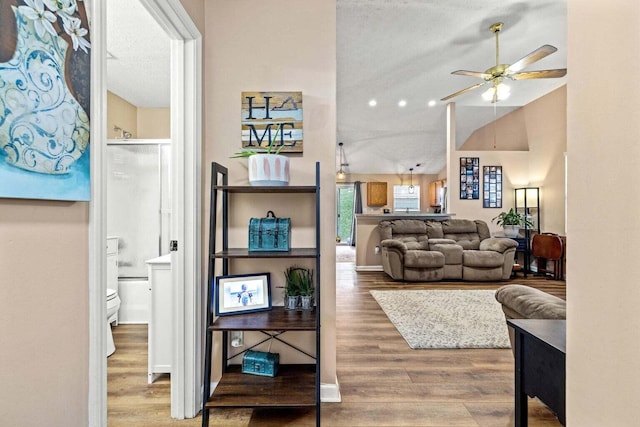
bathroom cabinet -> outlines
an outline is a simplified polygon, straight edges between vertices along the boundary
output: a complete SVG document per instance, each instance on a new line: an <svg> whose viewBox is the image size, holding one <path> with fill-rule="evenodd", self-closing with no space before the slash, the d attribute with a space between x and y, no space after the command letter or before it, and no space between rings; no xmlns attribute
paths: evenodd
<svg viewBox="0 0 640 427"><path fill-rule="evenodd" d="M118 237L107 236L107 249L106 253L107 259L106 273L107 281L106 285L107 289L112 289L119 293L118 280ZM118 312L113 320L115 327L118 323Z"/></svg>
<svg viewBox="0 0 640 427"><path fill-rule="evenodd" d="M172 295L171 254L147 260L149 290L150 294L150 311L148 327L148 384L154 383L160 373L170 373L172 364Z"/></svg>
<svg viewBox="0 0 640 427"><path fill-rule="evenodd" d="M228 186L227 168L212 162L209 249L209 263L206 323L202 427L208 426L211 408L259 408L315 408L316 426L320 426L320 294L321 288L320 269L320 166L316 161L315 174L315 185L303 186ZM214 308L216 289L216 276L227 276L241 269L246 272L257 261L272 260L275 265L282 259L291 259L295 262L304 259L315 261L314 281L316 305L312 310L286 310L283 306L274 304L271 310L230 315L214 318ZM283 198L295 198L301 207L312 203L315 208L315 218L292 218L291 227L292 233L296 233L296 225L308 220L315 232L315 243L308 247L293 247L288 251L252 252L246 247L229 247L229 237L230 221L229 206L236 197L252 197L251 215L259 217ZM282 363L275 378L242 373L237 361L242 359L243 353L270 339L276 339L289 352L302 356L306 363ZM261 335L262 341L252 345L245 342L246 348L242 350L229 346L229 335L235 331L247 331ZM211 394L211 368L214 334L222 340L214 346L220 354L222 376ZM315 349L308 352L288 341L288 331L294 331L298 334L312 334L315 339ZM269 194L269 207L260 201L259 194Z"/></svg>

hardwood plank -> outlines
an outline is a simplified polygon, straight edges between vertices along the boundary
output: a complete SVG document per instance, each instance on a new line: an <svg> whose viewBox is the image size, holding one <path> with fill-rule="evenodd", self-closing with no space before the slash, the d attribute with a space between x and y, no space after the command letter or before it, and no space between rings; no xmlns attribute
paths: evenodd
<svg viewBox="0 0 640 427"><path fill-rule="evenodd" d="M355 273L353 263L336 263L337 374L343 403L322 403L322 425L327 427L468 426L513 426L513 356L509 349L447 349L411 350L369 293L373 289L496 289L507 283L522 283L566 299L565 282L533 276L495 283L448 282L430 283L397 283L381 272ZM201 417L189 420L174 420L170 418L170 388L168 375L163 375L153 384L147 386L147 325L120 325L113 328L117 351L108 360L108 426L113 427L201 426ZM210 427L244 427L248 426L273 427L289 426L302 427L315 425L315 409L261 409L215 408L211 410ZM550 410L536 399L529 399L529 425L533 427L557 427L561 425Z"/></svg>

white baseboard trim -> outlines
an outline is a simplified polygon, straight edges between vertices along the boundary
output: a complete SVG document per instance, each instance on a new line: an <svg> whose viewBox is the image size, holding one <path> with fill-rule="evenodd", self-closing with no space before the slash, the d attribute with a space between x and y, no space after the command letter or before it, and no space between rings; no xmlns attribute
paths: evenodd
<svg viewBox="0 0 640 427"><path fill-rule="evenodd" d="M338 382L337 377L335 384L320 384L320 390L321 402L326 403L341 403L341 396Z"/></svg>
<svg viewBox="0 0 640 427"><path fill-rule="evenodd" d="M356 266L355 269L357 271L365 272L369 271L374 272L379 272L384 271L382 265L369 265L365 266Z"/></svg>
<svg viewBox="0 0 640 427"><path fill-rule="evenodd" d="M336 377L336 382L333 384L321 384L320 387L321 402L328 403L341 403L341 396L338 382ZM217 388L218 382L212 382L210 386L211 393Z"/></svg>

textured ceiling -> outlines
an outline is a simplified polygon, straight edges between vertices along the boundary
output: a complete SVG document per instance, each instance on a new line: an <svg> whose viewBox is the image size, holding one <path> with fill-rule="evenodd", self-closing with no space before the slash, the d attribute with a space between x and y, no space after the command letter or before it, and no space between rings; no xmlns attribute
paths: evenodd
<svg viewBox="0 0 640 427"><path fill-rule="evenodd" d="M337 67L337 121L338 125L337 140L344 143L346 171L352 173L407 173L408 169L420 163L417 173L439 173L446 165L446 102L440 102L441 98L482 81L472 77L451 75L452 71L461 69L483 71L495 64L495 36L488 28L495 22L505 22L500 37L500 62L510 64L544 44L550 44L559 48L557 52L525 69L530 70L566 67L566 1L454 0L337 0ZM494 105L481 100L482 88L454 98L457 110L457 142L463 141L478 127L565 84L566 78L510 81L511 97ZM376 108L368 107L369 99L377 99ZM401 98L408 104L401 109L397 104ZM435 107L426 106L429 100L436 100Z"/></svg>
<svg viewBox="0 0 640 427"><path fill-rule="evenodd" d="M544 44L550 44L558 48L557 52L527 67L526 71L566 67L567 45L566 0L482 0L337 0L337 142L343 141L347 173L371 173L404 174L413 166L416 173L438 173L446 166L446 104L441 98L482 81L477 78L453 75L452 71L461 69L483 71L495 65L495 38L489 27L496 22L505 22L500 35L500 62L510 64ZM107 50L116 57L107 61L108 89L137 106L144 107L168 107L170 98L169 75L170 46L168 38L137 0L107 0ZM455 98L457 119L456 130L458 146L477 128L566 84L565 78L510 81L511 97L494 105L483 101L480 95L484 87ZM370 99L378 100L375 109L367 106ZM408 104L401 109L397 104L401 98ZM431 100L437 101L432 108L426 104ZM336 163L340 159L336 150Z"/></svg>
<svg viewBox="0 0 640 427"><path fill-rule="evenodd" d="M170 40L166 34L143 7L138 0L107 0L107 51L114 57L107 59L107 89L138 107L155 108L170 107Z"/></svg>

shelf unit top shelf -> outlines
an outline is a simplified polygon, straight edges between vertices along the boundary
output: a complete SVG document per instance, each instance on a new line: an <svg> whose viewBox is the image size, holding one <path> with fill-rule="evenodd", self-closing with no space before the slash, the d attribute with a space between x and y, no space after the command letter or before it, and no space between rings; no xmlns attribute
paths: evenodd
<svg viewBox="0 0 640 427"><path fill-rule="evenodd" d="M247 331L311 331L315 330L317 326L315 309L306 311L300 310L286 310L281 306L277 306L268 311L254 312L244 314L228 316L220 316L209 326L209 330L216 331L242 330Z"/></svg>
<svg viewBox="0 0 640 427"><path fill-rule="evenodd" d="M218 190L226 191L230 193L316 193L317 189L316 186L245 186L223 185L215 185L213 189Z"/></svg>

